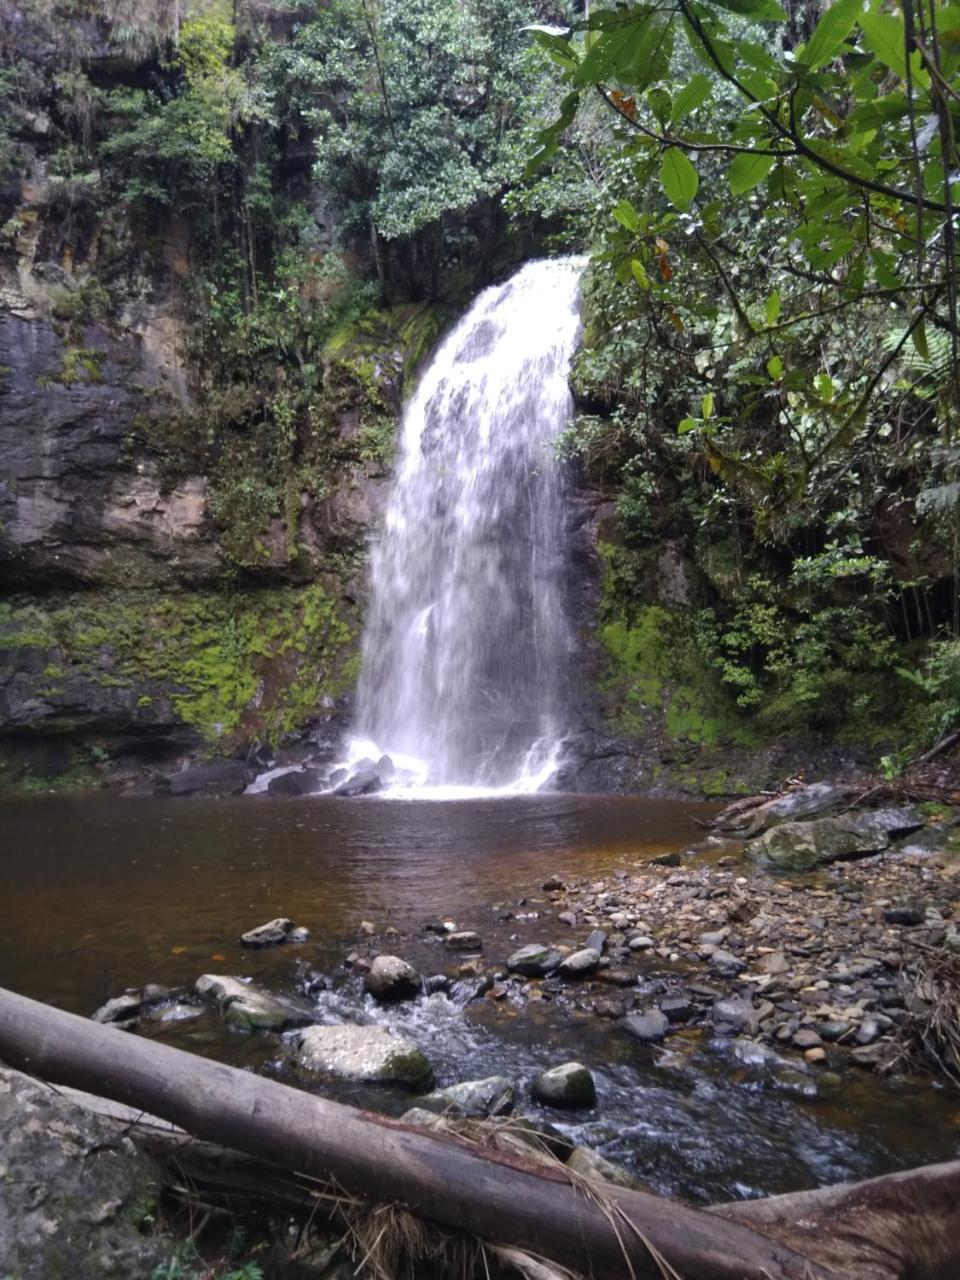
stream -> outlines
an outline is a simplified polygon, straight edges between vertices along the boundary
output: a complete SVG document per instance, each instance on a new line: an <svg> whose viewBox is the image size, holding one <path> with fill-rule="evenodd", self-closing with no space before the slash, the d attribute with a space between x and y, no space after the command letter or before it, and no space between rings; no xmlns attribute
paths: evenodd
<svg viewBox="0 0 960 1280"><path fill-rule="evenodd" d="M292 992L304 964L327 975L329 989L316 996L317 1022L379 1021L402 1030L428 1052L441 1085L502 1073L518 1083L522 1107L628 1167L657 1190L704 1202L800 1189L955 1156L960 1149L957 1096L927 1080L888 1085L856 1072L832 1081L799 1072L764 1073L732 1059L729 1042L682 1031L654 1050L631 1039L614 1024L577 1009L576 988L552 1001L460 1001L439 993L387 1009L376 1008L343 960L356 945L362 920L377 925L375 948L401 955L427 974L456 975L459 962L422 924L445 914L483 936L485 968L497 969L515 947L530 941L575 941L538 888L547 876L607 876L700 840L709 806L643 799L549 794L454 801L263 797L184 801L104 797L26 797L0 805L0 985L87 1016L109 997L149 982L189 987L202 972L248 975L274 990ZM180 1047L285 1079L279 1037L230 1031L212 1011L191 1022L159 1024L148 1033ZM589 1111L550 1114L529 1101L528 1082L541 1069L576 1057L595 1072L599 1103ZM263 951L242 950L239 933L281 914L311 929L310 943ZM398 1115L411 1105L410 1095L341 1084L329 1096Z"/></svg>

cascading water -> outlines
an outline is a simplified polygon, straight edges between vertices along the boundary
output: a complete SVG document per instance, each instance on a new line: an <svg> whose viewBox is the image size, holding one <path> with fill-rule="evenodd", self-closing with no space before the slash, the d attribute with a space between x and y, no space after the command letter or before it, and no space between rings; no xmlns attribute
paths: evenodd
<svg viewBox="0 0 960 1280"><path fill-rule="evenodd" d="M382 534L372 556L372 602L364 637L352 760L388 754L401 772L421 786L537 789L555 769L564 730L564 693L572 647L564 600L564 477L553 444L573 414L567 376L579 329L578 294L582 260L563 259L530 262L505 284L486 290L438 349L403 416L397 468Z"/></svg>

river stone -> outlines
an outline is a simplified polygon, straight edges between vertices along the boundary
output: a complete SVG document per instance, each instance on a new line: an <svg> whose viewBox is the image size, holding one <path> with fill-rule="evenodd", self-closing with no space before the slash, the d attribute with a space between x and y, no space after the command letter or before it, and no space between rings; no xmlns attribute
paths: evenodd
<svg viewBox="0 0 960 1280"><path fill-rule="evenodd" d="M160 1176L153 1162L138 1153L121 1128L88 1111L51 1088L0 1065L0 1276L25 1280L142 1277L172 1273L164 1264L172 1261L173 1242L159 1233Z"/></svg>
<svg viewBox="0 0 960 1280"><path fill-rule="evenodd" d="M380 955L375 958L364 980L365 989L376 999L384 1003L412 998L419 994L421 989L421 977L413 967L401 958L391 955Z"/></svg>
<svg viewBox="0 0 960 1280"><path fill-rule="evenodd" d="M804 822L787 822L772 828L747 844L747 852L754 860L786 870L804 871L821 864L881 851L889 847L893 838L916 830L924 824L917 810L907 807L856 813Z"/></svg>
<svg viewBox="0 0 960 1280"><path fill-rule="evenodd" d="M545 1070L532 1081L531 1090L534 1099L546 1105L564 1108L592 1106L596 1099L596 1089L592 1074L584 1065L578 1062L570 1062Z"/></svg>
<svg viewBox="0 0 960 1280"><path fill-rule="evenodd" d="M592 948L586 947L567 956L558 967L558 973L563 976L574 977L582 976L596 968L600 960L600 952Z"/></svg>
<svg viewBox="0 0 960 1280"><path fill-rule="evenodd" d="M566 1163L566 1168L581 1176L601 1180L628 1188L637 1188L640 1184L625 1170L609 1161L592 1149L584 1146L576 1146Z"/></svg>
<svg viewBox="0 0 960 1280"><path fill-rule="evenodd" d="M754 1006L751 1000L744 998L728 998L715 1001L710 1014L714 1025L719 1028L727 1027L736 1032L744 1032L755 1035L759 1029L759 1011Z"/></svg>
<svg viewBox="0 0 960 1280"><path fill-rule="evenodd" d="M293 796L308 795L318 791L329 781L324 770L314 767L309 768L293 769L270 779L267 785L268 794L275 796Z"/></svg>
<svg viewBox="0 0 960 1280"><path fill-rule="evenodd" d="M149 1022L165 1025L175 1024L194 1020L203 1016L205 1011L202 1007L181 1002L177 1002L154 1009L148 1016Z"/></svg>
<svg viewBox="0 0 960 1280"><path fill-rule="evenodd" d="M655 941L652 937L642 934L637 934L629 939L627 946L630 951L636 951L649 950L655 946Z"/></svg>
<svg viewBox="0 0 960 1280"><path fill-rule="evenodd" d="M749 838L786 822L795 822L825 815L840 807L847 793L844 789L827 782L812 784L786 794L734 817L721 825L721 830Z"/></svg>
<svg viewBox="0 0 960 1280"><path fill-rule="evenodd" d="M607 941L607 935L605 931L598 929L591 932L588 936L585 943L586 948L594 949L602 955L605 949Z"/></svg>
<svg viewBox="0 0 960 1280"><path fill-rule="evenodd" d="M446 932L444 938L444 945L447 949L471 952L478 952L482 950L482 940L479 934L473 931L461 930L462 931Z"/></svg>
<svg viewBox="0 0 960 1280"><path fill-rule="evenodd" d="M92 1020L102 1024L128 1023L134 1021L139 1015L142 1005L142 994L138 991L124 994L109 1000L92 1014Z"/></svg>
<svg viewBox="0 0 960 1280"><path fill-rule="evenodd" d="M657 1008L639 1013L629 1015L622 1024L625 1030L634 1037L646 1043L660 1042L664 1038L669 1027L669 1018Z"/></svg>
<svg viewBox="0 0 960 1280"><path fill-rule="evenodd" d="M716 949L710 957L709 963L711 968L723 977L732 978L740 974L746 966L742 959L723 949Z"/></svg>
<svg viewBox="0 0 960 1280"><path fill-rule="evenodd" d="M314 1018L313 1010L277 997L261 988L230 976L208 974L200 976L195 985L196 994L216 1002L227 1024L238 1029L280 1031L309 1024Z"/></svg>
<svg viewBox="0 0 960 1280"><path fill-rule="evenodd" d="M433 1082L433 1072L427 1057L417 1045L401 1037L385 1027L374 1025L364 1026L344 1024L332 1026L309 1026L297 1035L294 1057L296 1068L308 1075L331 1076L356 1082L401 1086L416 1092L428 1090Z"/></svg>
<svg viewBox="0 0 960 1280"><path fill-rule="evenodd" d="M421 1106L461 1117L487 1117L505 1115L512 1111L516 1095L513 1083L506 1077L495 1076L484 1079L464 1082L431 1092L421 1099Z"/></svg>
<svg viewBox="0 0 960 1280"><path fill-rule="evenodd" d="M383 783L375 765L373 767L356 770L349 778L334 789L332 794L341 797L356 797L374 793L382 789Z"/></svg>
<svg viewBox="0 0 960 1280"><path fill-rule="evenodd" d="M564 956L561 952L547 945L535 944L528 944L511 955L507 962L508 969L528 977L543 977L550 973L562 963Z"/></svg>
<svg viewBox="0 0 960 1280"><path fill-rule="evenodd" d="M900 905L884 910L884 919L885 923L907 926L916 926L924 923L925 917L925 908L921 905Z"/></svg>
<svg viewBox="0 0 960 1280"><path fill-rule="evenodd" d="M288 918L276 918L241 934L240 941L242 946L255 949L270 947L285 943L294 927L293 921Z"/></svg>

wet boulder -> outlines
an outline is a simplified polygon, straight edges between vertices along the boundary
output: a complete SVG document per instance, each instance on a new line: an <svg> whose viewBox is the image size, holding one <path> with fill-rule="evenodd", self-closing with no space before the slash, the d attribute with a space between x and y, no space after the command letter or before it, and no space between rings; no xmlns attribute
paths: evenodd
<svg viewBox="0 0 960 1280"><path fill-rule="evenodd" d="M375 765L353 771L348 778L334 789L333 794L337 796L347 798L373 794L383 789L383 781Z"/></svg>
<svg viewBox="0 0 960 1280"><path fill-rule="evenodd" d="M829 782L820 782L799 788L741 813L732 813L728 819L722 813L716 822L720 830L743 837L749 838L787 822L797 822L827 815L840 808L848 794L846 789Z"/></svg>
<svg viewBox="0 0 960 1280"><path fill-rule="evenodd" d="M255 985L231 976L205 974L198 979L194 988L196 994L216 1005L227 1024L240 1030L249 1031L261 1030L278 1032L294 1027L304 1026L313 1021L314 1013L309 1007L274 995Z"/></svg>
<svg viewBox="0 0 960 1280"><path fill-rule="evenodd" d="M291 935L294 930L294 922L288 918L276 918L241 934L240 941L242 946L255 949L264 948L280 945L291 940Z"/></svg>
<svg viewBox="0 0 960 1280"><path fill-rule="evenodd" d="M431 1092L422 1099L420 1105L424 1108L449 1114L459 1117L472 1117L485 1118L509 1114L513 1110L516 1094L515 1086L507 1077L494 1076L485 1079L464 1082Z"/></svg>
<svg viewBox="0 0 960 1280"><path fill-rule="evenodd" d="M245 761L228 759L211 762L207 764L191 766L167 777L161 789L173 796L198 795L240 795L254 778L254 771Z"/></svg>
<svg viewBox="0 0 960 1280"><path fill-rule="evenodd" d="M600 961L600 952L595 949L586 947L565 957L558 967L557 972L562 976L572 978L582 977L596 969Z"/></svg>
<svg viewBox="0 0 960 1280"><path fill-rule="evenodd" d="M367 992L380 1002L387 1003L414 998L422 991L422 979L418 972L408 963L397 956L389 955L379 955L374 960L364 979L364 985Z"/></svg>
<svg viewBox="0 0 960 1280"><path fill-rule="evenodd" d="M267 785L268 794L276 796L295 796L312 794L320 790L327 782L326 771L313 767L308 768L294 769L272 778Z"/></svg>
<svg viewBox="0 0 960 1280"><path fill-rule="evenodd" d="M478 952L482 950L482 939L478 933L468 930L458 930L445 933L444 944L447 949L459 951Z"/></svg>
<svg viewBox="0 0 960 1280"><path fill-rule="evenodd" d="M97 1023L130 1026L134 1024L140 1014L143 1001L141 992L132 990L109 1000L94 1012L91 1019Z"/></svg>
<svg viewBox="0 0 960 1280"><path fill-rule="evenodd" d="M528 944L512 954L507 961L507 969L527 977L544 977L558 968L565 958L562 952L548 945L538 944Z"/></svg>
<svg viewBox="0 0 960 1280"><path fill-rule="evenodd" d="M718 1031L730 1033L745 1033L753 1036L759 1031L760 1021L760 1012L750 999L734 997L716 1000L711 1011L711 1018Z"/></svg>
<svg viewBox="0 0 960 1280"><path fill-rule="evenodd" d="M532 1082L531 1091L535 1100L545 1105L560 1108L575 1108L592 1106L596 1100L596 1086L592 1075L586 1065L573 1061L550 1068L539 1074Z"/></svg>
<svg viewBox="0 0 960 1280"><path fill-rule="evenodd" d="M872 854L887 849L895 838L923 827L923 819L914 808L907 807L860 812L806 822L787 822L772 828L747 844L747 852L751 858L767 865L786 870L803 871L825 863Z"/></svg>
<svg viewBox="0 0 960 1280"><path fill-rule="evenodd" d="M670 1024L667 1015L658 1009L653 1009L638 1013L632 1014L624 1019L623 1027L630 1035L644 1043L654 1043L663 1040L667 1033Z"/></svg>
<svg viewBox="0 0 960 1280"><path fill-rule="evenodd" d="M330 1076L355 1082L394 1085L420 1092L428 1090L433 1082L433 1072L427 1057L417 1045L385 1027L374 1025L365 1026L343 1024L331 1026L309 1026L299 1033L295 1045L293 1059L296 1069L307 1076Z"/></svg>

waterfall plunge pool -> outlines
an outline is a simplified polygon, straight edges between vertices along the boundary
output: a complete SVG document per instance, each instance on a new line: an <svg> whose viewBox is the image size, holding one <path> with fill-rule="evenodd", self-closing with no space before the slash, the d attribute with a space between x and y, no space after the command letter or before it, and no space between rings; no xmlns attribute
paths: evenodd
<svg viewBox="0 0 960 1280"><path fill-rule="evenodd" d="M3 841L0 853L0 985L86 1015L110 996L148 982L187 987L204 971L250 976L274 990L291 992L303 962L330 975L333 988L316 996L318 1021L382 1021L403 1030L429 1053L441 1085L502 1073L518 1083L525 1110L551 1120L665 1192L708 1201L815 1186L957 1155L957 1096L921 1081L895 1087L855 1075L817 1092L760 1076L736 1064L710 1041L670 1037L662 1054L630 1040L614 1023L584 1014L572 998L516 1004L482 999L463 1005L438 994L386 1010L376 1010L342 960L357 945L360 922L370 919L381 931L374 948L398 953L426 973L456 974L460 958L420 928L425 920L447 915L483 936L485 965L495 969L522 943L564 937L540 885L548 875L601 877L698 840L707 806L631 798L543 794L440 804L416 801L307 799L164 800L36 797L5 801L0 808ZM170 1044L270 1074L281 1072L278 1037L230 1032L213 1013L151 1031ZM547 1113L530 1104L525 1088L539 1069L574 1057L584 1061L597 1076L599 1102L590 1112ZM279 914L311 929L308 945L253 952L239 947L239 933ZM412 1099L387 1091L331 1086L330 1096L400 1115Z"/></svg>

